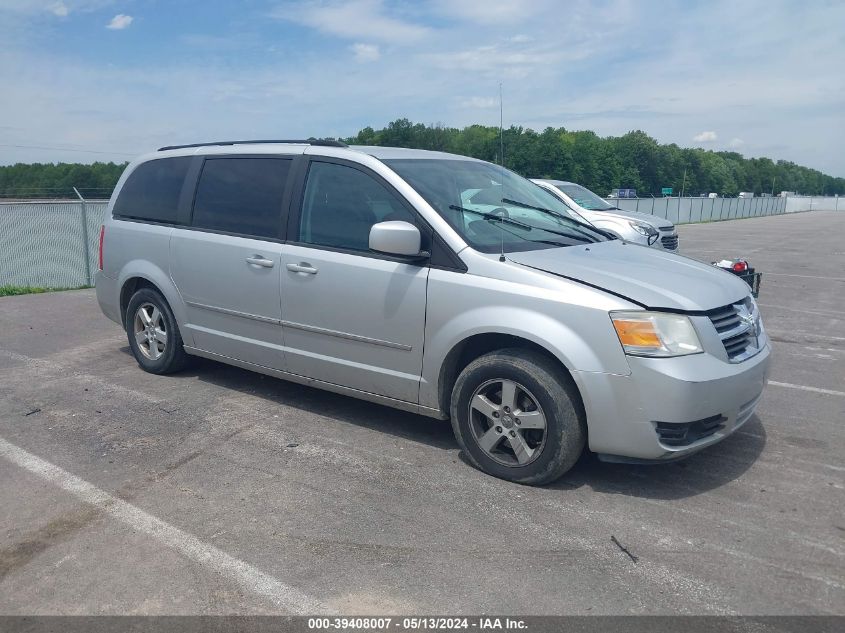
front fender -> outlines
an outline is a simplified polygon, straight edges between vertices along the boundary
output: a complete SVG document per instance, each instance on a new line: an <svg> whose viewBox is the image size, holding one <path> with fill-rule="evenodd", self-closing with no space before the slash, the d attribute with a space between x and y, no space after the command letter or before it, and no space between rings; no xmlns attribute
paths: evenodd
<svg viewBox="0 0 845 633"><path fill-rule="evenodd" d="M571 371L601 372L628 375L630 369L608 314L615 300L597 290L576 283L562 282L566 292L551 292L547 289L470 275L457 275L434 270L430 273L426 327L426 338L420 394L420 404L439 408L439 384L441 368L452 350L470 337L480 334L503 334L525 339L545 349Z"/></svg>

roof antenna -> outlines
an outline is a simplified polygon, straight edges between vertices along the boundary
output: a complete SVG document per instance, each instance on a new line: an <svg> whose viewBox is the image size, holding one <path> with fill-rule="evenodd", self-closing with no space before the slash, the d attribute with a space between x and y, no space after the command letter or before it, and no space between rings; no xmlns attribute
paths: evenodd
<svg viewBox="0 0 845 633"><path fill-rule="evenodd" d="M502 81L499 84L500 108L500 164L502 168L502 192L504 195L504 185L505 181L504 166L504 154L503 131L503 108L502 85ZM502 215L500 219L500 226L501 248L499 261L504 262L506 261L504 249L504 232L503 225L504 215Z"/></svg>

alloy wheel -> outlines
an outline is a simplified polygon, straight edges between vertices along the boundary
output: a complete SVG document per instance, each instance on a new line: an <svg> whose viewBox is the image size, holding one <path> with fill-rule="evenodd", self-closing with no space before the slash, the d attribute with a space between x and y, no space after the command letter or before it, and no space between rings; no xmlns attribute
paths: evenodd
<svg viewBox="0 0 845 633"><path fill-rule="evenodd" d="M133 329L136 342L142 354L150 360L157 360L165 353L168 339L166 324L161 310L151 303L143 303L136 310Z"/></svg>
<svg viewBox="0 0 845 633"><path fill-rule="evenodd" d="M538 401L529 390L516 381L505 379L488 380L477 388L470 399L469 408L470 427L477 445L491 458L504 465L512 467L521 467L529 464L539 457L545 444L547 432L546 417Z"/></svg>

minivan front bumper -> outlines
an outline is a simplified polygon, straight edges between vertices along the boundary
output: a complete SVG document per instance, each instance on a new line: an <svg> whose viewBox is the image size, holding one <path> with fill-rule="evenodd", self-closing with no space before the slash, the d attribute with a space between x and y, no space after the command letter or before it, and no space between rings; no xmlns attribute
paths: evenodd
<svg viewBox="0 0 845 633"><path fill-rule="evenodd" d="M572 372L582 394L587 415L590 450L609 461L666 461L687 456L720 441L734 432L752 417L768 378L771 351L769 343L753 357L741 363L732 364L705 353L674 358L653 358L629 357L630 376L593 372Z"/></svg>

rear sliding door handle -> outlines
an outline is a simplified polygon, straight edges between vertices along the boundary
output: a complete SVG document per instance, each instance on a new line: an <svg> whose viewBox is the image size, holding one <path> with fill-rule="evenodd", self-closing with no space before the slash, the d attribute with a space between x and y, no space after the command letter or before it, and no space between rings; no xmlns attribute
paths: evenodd
<svg viewBox="0 0 845 633"><path fill-rule="evenodd" d="M318 269L313 267L309 264L305 263L288 263L286 266L287 270L298 273L312 274L316 274L318 271Z"/></svg>
<svg viewBox="0 0 845 633"><path fill-rule="evenodd" d="M250 257L247 257L245 261L249 264L267 268L272 268L274 265L274 260L267 259L260 255L254 255Z"/></svg>

